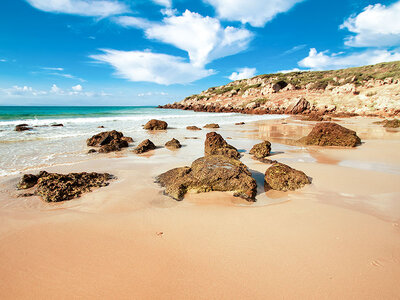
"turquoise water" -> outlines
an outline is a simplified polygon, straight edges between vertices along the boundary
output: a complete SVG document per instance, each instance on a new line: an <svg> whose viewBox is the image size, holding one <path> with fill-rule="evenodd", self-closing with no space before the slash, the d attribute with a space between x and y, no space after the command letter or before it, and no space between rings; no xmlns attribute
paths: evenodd
<svg viewBox="0 0 400 300"><path fill-rule="evenodd" d="M86 139L102 131L115 130L122 131L124 135L132 137L135 141L133 145L149 137L154 143L162 145L169 139L173 137L184 139L186 135L204 137L206 131L190 132L185 129L189 124L201 127L209 123L218 123L222 127L231 125L237 122L249 122L277 118L282 118L282 116L264 115L245 115L233 113L209 113L155 108L146 106L140 107L116 107L110 106L104 107L66 107L60 106L54 107L22 107L0 106L0 176L15 174L37 168L92 159L87 153ZM152 118L167 121L169 129L166 133L152 134L142 129L142 125ZM16 133L15 126L22 123L27 123L33 130ZM51 127L55 123L63 123L63 127ZM98 126L104 126L104 129L99 129Z"/></svg>

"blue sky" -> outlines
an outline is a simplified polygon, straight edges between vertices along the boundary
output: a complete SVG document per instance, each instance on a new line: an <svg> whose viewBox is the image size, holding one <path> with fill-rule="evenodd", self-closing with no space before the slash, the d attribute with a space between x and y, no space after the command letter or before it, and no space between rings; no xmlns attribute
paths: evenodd
<svg viewBox="0 0 400 300"><path fill-rule="evenodd" d="M400 1L339 0L335 1L303 0L207 0L200 1L174 0L1 0L0 8L0 105L157 105L175 101L213 86L225 84L232 80L245 78L260 74L293 70L318 70L335 69L376 63L386 61L400 60Z"/></svg>

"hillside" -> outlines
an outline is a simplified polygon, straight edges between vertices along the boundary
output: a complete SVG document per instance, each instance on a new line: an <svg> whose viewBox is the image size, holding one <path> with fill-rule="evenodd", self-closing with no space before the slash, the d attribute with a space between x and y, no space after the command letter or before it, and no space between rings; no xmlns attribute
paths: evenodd
<svg viewBox="0 0 400 300"><path fill-rule="evenodd" d="M218 87L213 87L196 95L190 96L181 101L159 107L200 111L217 112L236 112L258 114L282 113L293 114L308 114L312 112L336 114L345 114L391 116L400 115L400 61L339 70L325 71L310 71L259 75L252 78L234 81L226 85Z"/></svg>

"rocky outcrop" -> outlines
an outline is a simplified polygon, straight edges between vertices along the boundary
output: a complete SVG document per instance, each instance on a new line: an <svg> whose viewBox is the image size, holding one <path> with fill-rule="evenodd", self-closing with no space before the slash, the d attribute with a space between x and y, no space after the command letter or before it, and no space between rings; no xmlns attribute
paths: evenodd
<svg viewBox="0 0 400 300"><path fill-rule="evenodd" d="M265 185L266 189L271 189L281 191L292 191L301 188L306 185L311 183L310 179L306 175L304 172L294 169L284 164L280 163L276 163L269 167L266 171L264 179L265 179Z"/></svg>
<svg viewBox="0 0 400 300"><path fill-rule="evenodd" d="M310 111L311 107L310 103L302 97L300 99L296 100L291 104L289 106L286 110L285 113L288 114L300 114L306 111Z"/></svg>
<svg viewBox="0 0 400 300"><path fill-rule="evenodd" d="M258 159L262 159L270 155L271 151L271 143L268 141L264 141L264 142L257 144L253 146L249 153L253 155L254 155L254 157Z"/></svg>
<svg viewBox="0 0 400 300"><path fill-rule="evenodd" d="M202 130L202 129L196 126L187 126L186 129L189 130L197 131L198 130Z"/></svg>
<svg viewBox="0 0 400 300"><path fill-rule="evenodd" d="M203 127L204 128L215 129L220 128L219 124L211 123L213 124L208 124Z"/></svg>
<svg viewBox="0 0 400 300"><path fill-rule="evenodd" d="M94 173L96 172L88 173L85 172L81 173L72 173L66 174L50 173L43 171L37 175L29 174L24 175L18 185L20 189L30 188L35 186L35 193L33 194L40 196L45 202L59 202L73 199L74 198L79 197L84 193L91 191L94 187L103 187L108 185L109 180L113 179L113 176L107 173Z"/></svg>
<svg viewBox="0 0 400 300"><path fill-rule="evenodd" d="M226 156L232 158L239 159L240 155L236 148L230 145L226 142L222 136L215 132L209 132L211 133L207 133L205 143L205 154L206 156L211 155L221 155Z"/></svg>
<svg viewBox="0 0 400 300"><path fill-rule="evenodd" d="M163 130L167 129L168 125L167 122L159 120L153 119L152 119L145 124L143 128L147 130Z"/></svg>
<svg viewBox="0 0 400 300"><path fill-rule="evenodd" d="M147 139L143 141L133 150L134 153L139 154L147 152L151 150L157 149L153 142L148 139Z"/></svg>
<svg viewBox="0 0 400 300"><path fill-rule="evenodd" d="M361 139L357 135L355 131L346 128L338 124L331 122L325 122L316 124L308 136L302 138L298 141L305 145L328 146L354 147L361 144Z"/></svg>
<svg viewBox="0 0 400 300"><path fill-rule="evenodd" d="M180 143L177 139L173 138L173 139L165 143L165 147L169 148L170 149L178 149L182 147Z"/></svg>
<svg viewBox="0 0 400 300"><path fill-rule="evenodd" d="M165 187L165 193L173 198L177 200L182 200L185 194L189 191L203 192L218 191L232 191L234 196L241 197L249 201L254 201L256 194L257 186L255 180L246 166L238 160L220 155L212 155L196 159L190 167L176 168L168 171L158 176L156 180L161 186Z"/></svg>
<svg viewBox="0 0 400 300"><path fill-rule="evenodd" d="M93 136L87 140L87 146L95 147L99 147L101 148L97 151L101 153L106 153L115 151L119 151L123 148L128 147L130 142L133 142L133 139L130 137L124 137L123 133L114 130L110 131L102 132Z"/></svg>
<svg viewBox="0 0 400 300"><path fill-rule="evenodd" d="M34 128L30 127L29 126L28 124L20 124L15 126L15 131L19 131L18 132L31 130Z"/></svg>

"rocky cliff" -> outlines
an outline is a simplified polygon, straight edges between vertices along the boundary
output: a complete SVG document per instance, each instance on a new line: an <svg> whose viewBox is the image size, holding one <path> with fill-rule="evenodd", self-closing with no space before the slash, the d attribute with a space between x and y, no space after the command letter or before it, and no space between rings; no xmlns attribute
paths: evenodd
<svg viewBox="0 0 400 300"><path fill-rule="evenodd" d="M233 81L226 85L218 87L213 87L196 95L190 96L179 102L162 106L159 108L167 108L213 112L236 112L256 114L309 114L314 112L322 114L350 115L391 116L400 115L400 61L368 66L330 71L313 71L270 74L261 75L248 79Z"/></svg>

